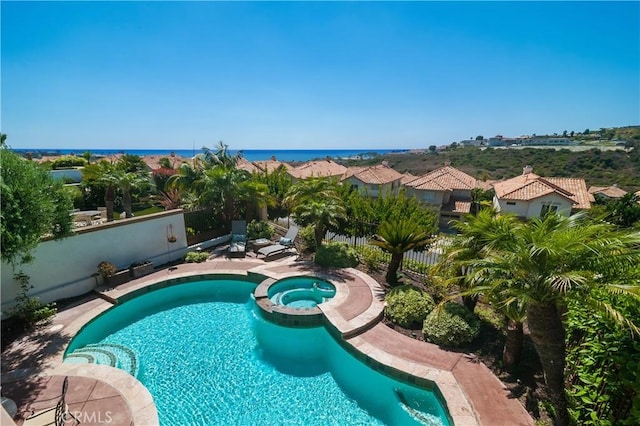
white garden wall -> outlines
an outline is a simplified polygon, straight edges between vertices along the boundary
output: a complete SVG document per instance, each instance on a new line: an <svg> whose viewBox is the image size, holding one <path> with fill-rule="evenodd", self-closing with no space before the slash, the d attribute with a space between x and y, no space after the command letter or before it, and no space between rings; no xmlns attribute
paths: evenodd
<svg viewBox="0 0 640 426"><path fill-rule="evenodd" d="M149 260L153 262L154 266L167 263L184 256L187 250L187 242L182 209L113 222L78 230L74 235L61 240L42 242L32 253L35 258L34 263L17 266L15 272L10 264L2 263L1 280L1 309L3 313L14 304L15 297L19 290L19 285L13 278L14 273L20 270L31 277L30 283L35 287L28 294L37 297L43 302L49 302L86 293L102 283L102 277L96 276L98 264L102 261L109 261L121 269L127 268L131 263ZM175 242L170 243L167 238L170 232L177 238Z"/></svg>

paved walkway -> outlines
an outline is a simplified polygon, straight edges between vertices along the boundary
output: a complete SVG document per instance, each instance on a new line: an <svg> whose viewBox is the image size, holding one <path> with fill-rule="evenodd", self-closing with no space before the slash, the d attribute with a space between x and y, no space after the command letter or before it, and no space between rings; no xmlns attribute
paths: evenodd
<svg viewBox="0 0 640 426"><path fill-rule="evenodd" d="M106 424L123 425L133 425L133 419L127 402L120 392L113 387L93 378L83 377L69 377L67 393L65 398L69 412L75 416L82 425L102 425ZM43 425L50 424L51 419L61 395L64 376L60 375L32 377L28 380L15 381L3 384L3 393L10 395L20 409L15 424Z"/></svg>
<svg viewBox="0 0 640 426"><path fill-rule="evenodd" d="M370 362L392 371L428 380L435 383L446 401L448 409L456 425L532 425L533 421L517 399L510 398L508 391L484 364L468 359L464 354L442 350L438 346L416 340L395 332L380 322L384 306L382 289L371 277L354 269L322 269L304 262L295 262L294 256L284 256L268 263L252 256L244 259L227 259L221 256L212 256L208 262L197 264L184 264L162 270L112 289L101 289L107 299L115 299L134 290L168 279L213 273L258 274L277 279L293 275L307 274L329 279L337 288L336 298L319 306L327 319L342 335L345 342L363 354ZM159 423L150 394L136 379L121 371L110 367L93 365L62 364L62 357L67 344L83 325L98 314L112 306L108 301L90 295L86 300L57 314L50 326L18 339L2 355L2 395L15 399L22 412L30 404L55 391L58 382L63 375L71 375L68 399L94 410L102 409L101 402L123 401L115 403L122 417L123 424L149 425ZM21 392L12 383L28 383ZM71 380L84 388L72 389Z"/></svg>

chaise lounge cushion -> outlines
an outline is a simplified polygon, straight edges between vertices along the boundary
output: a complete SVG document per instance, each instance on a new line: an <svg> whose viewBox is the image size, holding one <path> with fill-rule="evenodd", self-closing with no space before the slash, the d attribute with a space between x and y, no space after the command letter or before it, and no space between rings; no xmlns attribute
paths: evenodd
<svg viewBox="0 0 640 426"><path fill-rule="evenodd" d="M285 246L291 246L292 244L292 240L289 238L281 237L278 244Z"/></svg>

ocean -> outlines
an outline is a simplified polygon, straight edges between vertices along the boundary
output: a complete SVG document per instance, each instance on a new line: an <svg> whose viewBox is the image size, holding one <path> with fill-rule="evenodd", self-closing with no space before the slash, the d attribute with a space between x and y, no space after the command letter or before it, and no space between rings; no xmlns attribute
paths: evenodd
<svg viewBox="0 0 640 426"><path fill-rule="evenodd" d="M339 150L241 150L243 157L250 161L270 160L274 156L277 160L286 162L295 161L307 161L317 159L323 159L328 157L335 158L367 158L388 153L406 152L405 149L343 149ZM32 153L40 153L48 155L67 155L73 153L76 155L80 155L89 150L92 154L99 155L110 155L120 153L142 156L151 155L165 155L169 156L172 152L179 156L186 158L190 158L199 153L204 152L201 150L174 150L166 149L154 150L132 149L14 149L14 151L21 153L31 152ZM228 150L233 154L240 150Z"/></svg>

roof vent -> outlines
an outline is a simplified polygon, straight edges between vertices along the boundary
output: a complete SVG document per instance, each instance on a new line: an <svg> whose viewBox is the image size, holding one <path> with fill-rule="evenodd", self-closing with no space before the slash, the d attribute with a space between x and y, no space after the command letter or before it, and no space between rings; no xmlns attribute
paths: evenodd
<svg viewBox="0 0 640 426"><path fill-rule="evenodd" d="M533 167L529 165L526 165L523 169L523 175L531 174L533 171Z"/></svg>

